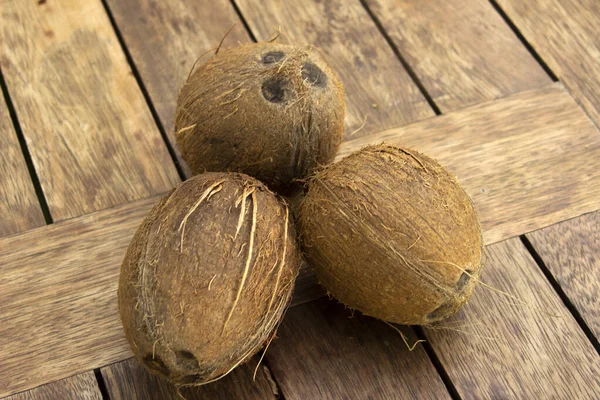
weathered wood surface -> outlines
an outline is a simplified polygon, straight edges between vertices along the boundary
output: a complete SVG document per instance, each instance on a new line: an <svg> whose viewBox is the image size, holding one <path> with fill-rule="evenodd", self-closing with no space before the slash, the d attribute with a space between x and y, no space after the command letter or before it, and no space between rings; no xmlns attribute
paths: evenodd
<svg viewBox="0 0 600 400"><path fill-rule="evenodd" d="M529 42L596 124L600 124L600 45L598 39L598 26L600 22L600 4L593 0L578 1L538 0L524 2L509 0L498 0L499 5L518 28ZM570 300L578 310L596 337L600 338L600 305L598 301L600 266L599 256L600 218L597 214L591 214L579 219L572 220L532 233L528 237Z"/></svg>
<svg viewBox="0 0 600 400"><path fill-rule="evenodd" d="M82 400L103 400L93 371L89 371L78 375L60 380L20 393L4 398L4 400L55 400L59 399Z"/></svg>
<svg viewBox="0 0 600 400"><path fill-rule="evenodd" d="M349 142L340 150L339 158L366 144L384 141L420 150L438 160L455 174L474 201L480 214L486 243L491 243L537 229L599 208L600 133L573 100L557 83L548 87L518 94L501 100L485 103L445 115Z"/></svg>
<svg viewBox="0 0 600 400"><path fill-rule="evenodd" d="M277 398L278 390L266 366L261 364L258 368L255 381L253 377L258 360L256 357L247 363L237 368L230 374L221 380L208 385L192 388L181 388L178 394L177 388L166 381L148 373L134 358L102 368L102 372L111 400L179 400L183 397L188 400L212 399L245 400L265 400Z"/></svg>
<svg viewBox="0 0 600 400"><path fill-rule="evenodd" d="M441 379L423 348L419 345L414 351L410 352L399 334L391 327L380 321L351 312L335 301L323 299L296 307L288 311L278 331L278 339L274 340L267 351L266 356L284 396L287 400L320 399L392 399L396 398L449 399L449 395Z"/></svg>
<svg viewBox="0 0 600 400"><path fill-rule="evenodd" d="M594 212L586 215L556 224L527 234L528 238L562 289L578 310L586 323L598 340L600 337L600 213Z"/></svg>
<svg viewBox="0 0 600 400"><path fill-rule="evenodd" d="M595 122L600 126L600 42L598 38L598 27L600 23L600 3L595 0L533 0L529 1L513 0L497 0L498 3L541 57Z"/></svg>
<svg viewBox="0 0 600 400"><path fill-rule="evenodd" d="M0 397L118 361L131 356L128 344L124 339L117 311L116 291L121 260L135 229L157 199L155 198L126 204L112 209L32 230L0 240L0 340Z"/></svg>
<svg viewBox="0 0 600 400"><path fill-rule="evenodd" d="M100 1L82 2L75 0L59 1L3 1L0 13L0 62L36 169L54 221L78 216L166 191L179 181L175 168L127 62Z"/></svg>
<svg viewBox="0 0 600 400"><path fill-rule="evenodd" d="M210 2L178 0L165 2L152 0L108 0L109 7L126 45L138 70L162 124L179 157L173 132L173 126L175 107L178 94L194 63L202 54L207 59L224 37L229 28L234 27L223 42L223 47L235 46L239 43L251 42L249 36L228 0L215 0Z"/></svg>
<svg viewBox="0 0 600 400"><path fill-rule="evenodd" d="M24 158L3 97L0 94L0 143L2 143L2 157L0 157L0 237L6 236L44 225L45 221Z"/></svg>
<svg viewBox="0 0 600 400"><path fill-rule="evenodd" d="M488 0L409 1L399 0L366 0L367 5L383 26L402 55L415 72L428 93L443 112L454 110L546 85L552 81L494 9Z"/></svg>
<svg viewBox="0 0 600 400"><path fill-rule="evenodd" d="M7 266L0 270L0 301L2 305L0 331L0 396L31 388L40 384L128 358L131 354L123 335L116 308L116 292L120 263L133 232L157 198L140 201L0 240L0 265ZM560 87L552 87L519 95L420 123L415 126L374 136L373 140L400 141L439 158L442 164L458 170L459 179L474 199L478 208L482 212L484 233L488 243L527 232L598 208L599 170L594 163L600 150L600 136L587 118L573 106L572 101ZM344 153L363 146L362 139L345 144Z"/></svg>
<svg viewBox="0 0 600 400"><path fill-rule="evenodd" d="M278 0L257 1L245 0L236 1L250 27L259 40L267 40L276 30L281 29L281 38L282 42L309 43L322 49L327 61L338 74L345 86L347 94L347 125L346 138L365 136L383 129L387 129L419 120L433 115L433 111L392 50L387 44L368 14L359 1L330 0L326 1L300 0L285 2ZM367 117L365 125L360 131L353 133L365 123Z"/></svg>
<svg viewBox="0 0 600 400"><path fill-rule="evenodd" d="M481 280L526 302L529 306L479 286L466 306L454 317L445 321L440 325L450 329L426 329L426 335L462 399L496 398L501 399L546 399L550 398L571 399L596 399L600 391L600 357L518 238L514 238L487 247L485 267ZM559 315L554 317L542 313L534 308Z"/></svg>

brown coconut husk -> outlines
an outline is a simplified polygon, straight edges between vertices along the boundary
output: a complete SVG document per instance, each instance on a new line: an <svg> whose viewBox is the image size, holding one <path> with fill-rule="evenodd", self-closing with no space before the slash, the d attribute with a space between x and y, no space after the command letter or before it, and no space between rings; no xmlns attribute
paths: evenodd
<svg viewBox="0 0 600 400"><path fill-rule="evenodd" d="M276 43L262 42L229 49L222 49L203 65L195 68L180 93L176 109L175 128L177 143L185 160L194 174L210 171L234 171L246 173L259 179L275 190L289 193L294 180L305 178L317 165L331 163L339 146L344 128L345 108L344 90L339 80L314 47L297 47Z"/></svg>
<svg viewBox="0 0 600 400"><path fill-rule="evenodd" d="M120 314L126 336L136 357L146 368L178 385L199 385L219 379L252 356L272 337L290 301L300 262L295 240L295 232L287 206L257 180L243 174L227 173L205 173L184 182L159 202L145 219L133 238L122 265L118 294Z"/></svg>
<svg viewBox="0 0 600 400"><path fill-rule="evenodd" d="M425 325L444 319L453 314L467 301L478 281L482 267L483 241L477 214L472 202L453 176L432 159L415 151L386 145L367 147L320 171L309 184L308 193L300 206L298 222L305 253L309 262L314 268L320 281L332 295L350 307L377 318L394 323Z"/></svg>

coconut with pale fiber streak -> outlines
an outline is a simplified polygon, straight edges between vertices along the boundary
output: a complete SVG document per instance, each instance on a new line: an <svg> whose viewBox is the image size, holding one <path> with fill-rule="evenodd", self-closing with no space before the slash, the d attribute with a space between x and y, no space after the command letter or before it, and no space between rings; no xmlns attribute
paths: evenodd
<svg viewBox="0 0 600 400"><path fill-rule="evenodd" d="M350 307L377 318L395 323L424 325L441 320L455 313L469 298L478 280L482 266L482 237L477 214L472 202L453 176L432 159L415 151L387 145L367 147L320 171L309 184L306 196L300 206L298 223L304 251L319 280L332 295Z"/></svg>
<svg viewBox="0 0 600 400"><path fill-rule="evenodd" d="M295 231L286 205L255 178L236 173L205 173L197 176L181 184L155 206L134 235L122 265L118 293L119 308L126 336L137 359L149 370L178 384L203 384L221 377L248 359L272 338L290 300L300 262L295 240Z"/></svg>
<svg viewBox="0 0 600 400"><path fill-rule="evenodd" d="M316 49L310 46L298 47L276 43L263 42L221 50L208 61L195 69L181 90L177 104L175 123L175 133L178 146L184 159L195 174L207 171L238 171L254 176L275 190L288 192L295 179L304 178L315 166L331 162L337 152L344 128L345 108L344 90L339 80Z"/></svg>

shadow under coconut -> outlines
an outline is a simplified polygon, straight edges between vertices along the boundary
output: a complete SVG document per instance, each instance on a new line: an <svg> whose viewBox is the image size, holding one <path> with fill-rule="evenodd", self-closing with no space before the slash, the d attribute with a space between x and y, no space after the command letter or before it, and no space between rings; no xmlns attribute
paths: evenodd
<svg viewBox="0 0 600 400"><path fill-rule="evenodd" d="M167 381L147 372L134 358L103 368L102 373L109 393L112 399L145 400L178 400L185 399L189 400L212 399L252 400L273 399L278 398L278 390L266 366L262 362L257 371L256 379L252 379L259 357L255 356L250 361L236 369L219 381L206 385L194 387L183 387L179 389Z"/></svg>
<svg viewBox="0 0 600 400"><path fill-rule="evenodd" d="M418 345L411 353L399 333L383 322L346 308L335 299L322 298L317 300L289 309L278 330L277 337L271 344L265 356L283 394L292 393L294 398L308 399L325 398L413 398L418 394L428 394L419 397L435 399L448 398L447 390L422 346ZM418 339L411 328L400 327L411 345Z"/></svg>

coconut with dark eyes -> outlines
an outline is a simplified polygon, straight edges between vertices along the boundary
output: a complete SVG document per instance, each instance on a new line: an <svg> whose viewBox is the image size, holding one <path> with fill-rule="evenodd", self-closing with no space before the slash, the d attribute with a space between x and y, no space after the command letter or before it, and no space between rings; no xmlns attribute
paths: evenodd
<svg viewBox="0 0 600 400"><path fill-rule="evenodd" d="M222 50L193 71L179 94L175 120L175 133L178 146L184 159L194 174L206 171L231 171L242 172L255 177L277 191L288 192L293 188L295 180L305 178L315 167L332 161L338 149L344 128L345 102L343 86L317 50L310 46L302 47L266 42L262 42Z"/></svg>
<svg viewBox="0 0 600 400"><path fill-rule="evenodd" d="M122 264L118 293L118 303L125 334L137 359L151 372L167 379L178 385L199 385L219 379L252 356L272 338L290 300L300 263L300 256L296 244L294 227L286 204L254 178L239 173L206 173L194 177L181 184L155 206L135 233Z"/></svg>
<svg viewBox="0 0 600 400"><path fill-rule="evenodd" d="M345 304L370 316L394 323L424 325L439 321L452 315L468 300L478 281L482 266L482 236L477 213L471 200L453 176L434 160L416 151L387 145L368 146L319 172L308 184L308 192L300 205L298 224L307 260L316 271L318 279L332 295Z"/></svg>

